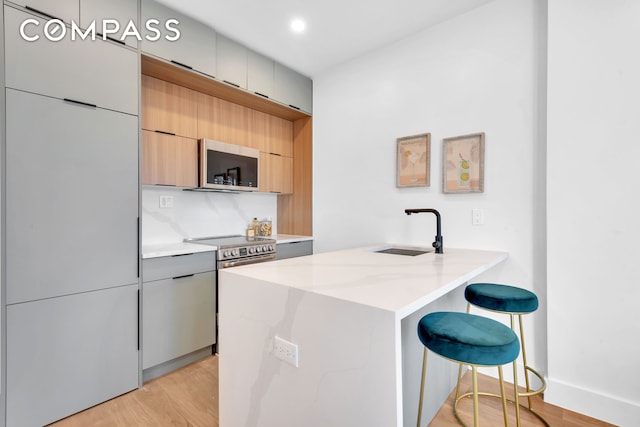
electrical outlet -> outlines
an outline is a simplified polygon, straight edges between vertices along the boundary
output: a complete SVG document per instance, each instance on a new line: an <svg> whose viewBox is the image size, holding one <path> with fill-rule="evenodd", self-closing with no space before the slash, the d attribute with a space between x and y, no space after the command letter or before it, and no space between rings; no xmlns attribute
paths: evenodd
<svg viewBox="0 0 640 427"><path fill-rule="evenodd" d="M476 208L472 209L472 224L475 225L483 225L484 223L484 210L479 208Z"/></svg>
<svg viewBox="0 0 640 427"><path fill-rule="evenodd" d="M159 207L162 208L173 208L174 204L173 196L169 196L163 195L164 196L159 196Z"/></svg>
<svg viewBox="0 0 640 427"><path fill-rule="evenodd" d="M275 335L274 340L274 345L273 350L275 357L284 361L287 363L292 365L297 368L298 366L298 345L285 340Z"/></svg>

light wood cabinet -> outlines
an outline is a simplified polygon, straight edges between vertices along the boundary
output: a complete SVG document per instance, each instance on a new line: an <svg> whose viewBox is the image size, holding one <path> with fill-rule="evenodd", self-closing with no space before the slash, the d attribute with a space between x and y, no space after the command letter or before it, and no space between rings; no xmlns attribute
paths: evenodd
<svg viewBox="0 0 640 427"><path fill-rule="evenodd" d="M141 114L142 128L146 130L163 132L189 138L197 138L197 116L196 91L151 77L142 75L142 109Z"/></svg>
<svg viewBox="0 0 640 427"><path fill-rule="evenodd" d="M142 184L147 185L166 185L184 187L196 187L198 183L198 161L197 140L155 132L143 130L142 135Z"/></svg>
<svg viewBox="0 0 640 427"><path fill-rule="evenodd" d="M20 37L19 28L24 20L35 16L5 5L5 58L6 64L5 85L9 87L62 99L66 98L138 116L138 58L136 52L114 43L98 40L72 41L68 36L57 42L50 42L42 35L37 42L29 42ZM37 28L41 34L43 30L44 19L36 18L41 23Z"/></svg>
<svg viewBox="0 0 640 427"><path fill-rule="evenodd" d="M157 28L162 34L158 40L148 41L145 35L154 36L150 31L143 32L141 46L142 52L147 53L174 63L179 66L199 72L209 76L216 76L217 69L216 64L216 32L211 28L189 17L153 0L141 0L141 12L142 22L152 19L158 20L160 24ZM165 35L174 36L163 28L168 19L177 19L179 23L178 28L181 36L175 41L166 40Z"/></svg>
<svg viewBox="0 0 640 427"><path fill-rule="evenodd" d="M260 191L269 192L273 192L285 194L289 194L293 192L293 159L289 157L268 153L260 153Z"/></svg>
<svg viewBox="0 0 640 427"><path fill-rule="evenodd" d="M241 105L226 101L213 96L207 95L202 93L198 93L197 98L197 108L198 138L212 139L217 141L259 149L261 148L255 145L251 135L247 130L249 125L250 109Z"/></svg>

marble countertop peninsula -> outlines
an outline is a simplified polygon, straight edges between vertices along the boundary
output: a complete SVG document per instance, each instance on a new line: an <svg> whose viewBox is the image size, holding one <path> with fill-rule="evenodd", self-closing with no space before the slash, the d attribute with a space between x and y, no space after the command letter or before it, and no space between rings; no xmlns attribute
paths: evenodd
<svg viewBox="0 0 640 427"><path fill-rule="evenodd" d="M331 252L225 269L219 272L219 312L220 324L218 340L220 424L234 426L324 427L381 426L402 427L415 424L417 414L423 347L416 333L419 320L427 313L437 311L464 311L466 304L463 293L465 284L507 259L506 252L445 248L444 254L427 253L415 256L408 256L375 252L395 245L380 245ZM431 357L429 363L431 372L439 372L429 377L429 390L423 410L424 426L433 417L455 386L458 365L442 358ZM294 360L282 360L282 352L275 349L284 339Z"/></svg>
<svg viewBox="0 0 640 427"><path fill-rule="evenodd" d="M312 256L288 259L272 263L255 264L231 270L232 273L294 288L393 312L400 318L405 317L473 278L507 259L508 253L502 252L448 248L443 255L432 252L416 256L375 253L379 249L398 245L378 245L374 246L316 254Z"/></svg>

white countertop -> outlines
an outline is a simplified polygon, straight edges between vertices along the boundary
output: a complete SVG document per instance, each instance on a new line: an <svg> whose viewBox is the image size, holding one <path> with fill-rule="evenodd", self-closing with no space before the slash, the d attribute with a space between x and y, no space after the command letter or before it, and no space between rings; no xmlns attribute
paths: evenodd
<svg viewBox="0 0 640 427"><path fill-rule="evenodd" d="M192 253L213 251L217 250L217 246L212 246L200 244L177 241L178 242L173 242L150 244L142 244L142 257L143 259L186 254ZM277 244L284 243L291 243L303 241L313 240L313 237L305 236L282 234L275 234L266 238L275 239Z"/></svg>
<svg viewBox="0 0 640 427"><path fill-rule="evenodd" d="M184 242L171 242L167 243L142 245L142 258L144 259L162 257L166 256L181 255L192 253L205 252L209 252L217 250L217 246L213 246Z"/></svg>
<svg viewBox="0 0 640 427"><path fill-rule="evenodd" d="M407 256L378 253L373 252L390 245L379 245L368 247L351 249L282 260L266 263L255 264L223 270L224 274L235 274L337 298L343 300L375 307L385 310L395 312L397 317L403 318L440 297L476 276L507 259L508 253L502 252L445 248L445 254L428 253L416 256Z"/></svg>

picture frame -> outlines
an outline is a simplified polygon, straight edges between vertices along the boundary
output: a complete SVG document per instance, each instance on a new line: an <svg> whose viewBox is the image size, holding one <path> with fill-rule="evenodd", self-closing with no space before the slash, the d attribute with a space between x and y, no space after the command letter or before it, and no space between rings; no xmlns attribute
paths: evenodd
<svg viewBox="0 0 640 427"><path fill-rule="evenodd" d="M484 192L484 162L485 136L484 132L465 135L447 138L443 139L442 184L442 189L443 193L480 193Z"/></svg>
<svg viewBox="0 0 640 427"><path fill-rule="evenodd" d="M430 187L431 141L431 133L422 134L398 138L396 141L396 187L400 188L407 187Z"/></svg>

